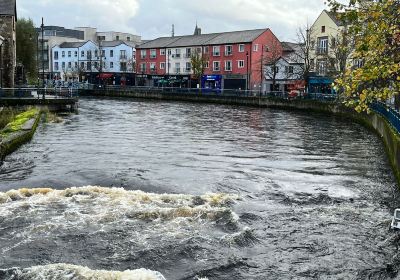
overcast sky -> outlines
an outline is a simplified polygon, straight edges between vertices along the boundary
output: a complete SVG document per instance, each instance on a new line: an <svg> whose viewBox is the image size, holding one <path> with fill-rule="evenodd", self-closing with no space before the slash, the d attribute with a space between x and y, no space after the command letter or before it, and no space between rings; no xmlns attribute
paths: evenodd
<svg viewBox="0 0 400 280"><path fill-rule="evenodd" d="M17 0L18 12L18 17L32 18L36 25L40 25L41 16L45 17L45 25L57 25L72 28L78 26L86 26L97 27L99 31L117 31L133 33L142 36L142 39L153 39L160 36L170 36L172 24L175 24L175 35L192 35L197 20L204 33L209 33L270 27L280 40L295 40L296 29L300 26L304 26L307 22L313 22L325 7L324 0L202 0L198 1L192 0L159 0L155 1L145 0Z"/></svg>

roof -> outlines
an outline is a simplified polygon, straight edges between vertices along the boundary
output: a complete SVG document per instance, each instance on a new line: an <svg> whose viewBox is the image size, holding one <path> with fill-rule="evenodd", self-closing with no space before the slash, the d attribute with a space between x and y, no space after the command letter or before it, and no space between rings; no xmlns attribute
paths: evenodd
<svg viewBox="0 0 400 280"><path fill-rule="evenodd" d="M340 13L336 12L335 12L324 10L330 18L334 21L337 26L343 26L344 24L344 22L343 21L339 19L338 15L340 15Z"/></svg>
<svg viewBox="0 0 400 280"><path fill-rule="evenodd" d="M6 15L17 16L16 5L16 0L0 0L0 15Z"/></svg>
<svg viewBox="0 0 400 280"><path fill-rule="evenodd" d="M114 47L118 46L122 44L125 44L125 42L120 40L115 40L117 41L101 41L100 43L102 47Z"/></svg>
<svg viewBox="0 0 400 280"><path fill-rule="evenodd" d="M206 34L198 35L192 35L172 37L161 37L151 41L142 44L138 46L138 48L145 49L156 48L179 47L207 45L233 44L234 43L247 43L252 42L268 29L257 29L253 30L249 30L229 32L217 33Z"/></svg>
<svg viewBox="0 0 400 280"><path fill-rule="evenodd" d="M87 43L88 42L65 42L61 44L58 46L61 48L77 48L81 47Z"/></svg>

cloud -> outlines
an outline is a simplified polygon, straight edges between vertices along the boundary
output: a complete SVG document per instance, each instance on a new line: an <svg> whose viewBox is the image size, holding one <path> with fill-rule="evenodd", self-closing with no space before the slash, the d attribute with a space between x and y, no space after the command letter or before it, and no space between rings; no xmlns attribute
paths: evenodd
<svg viewBox="0 0 400 280"><path fill-rule="evenodd" d="M137 14L140 6L138 0L60 0L56 1L52 0L21 0L17 3L20 16L33 18L37 25L40 21L39 17L44 16L46 25L58 25L67 27L86 26L97 27L102 30L134 31L133 27L128 25L129 20Z"/></svg>
<svg viewBox="0 0 400 280"><path fill-rule="evenodd" d="M184 35L193 33L196 20L205 33L239 30L269 27L281 39L289 40L294 39L297 28L315 20L325 6L323 0L211 0L194 1L182 0L159 0L155 1L143 0L37 0L19 0L19 8L20 16L32 17L37 24L41 13L45 16L45 24L59 25L67 27L84 26L98 27L99 30L105 31L112 30L130 32L140 35L145 39L150 39L160 36L171 36L171 25L175 24L176 35Z"/></svg>

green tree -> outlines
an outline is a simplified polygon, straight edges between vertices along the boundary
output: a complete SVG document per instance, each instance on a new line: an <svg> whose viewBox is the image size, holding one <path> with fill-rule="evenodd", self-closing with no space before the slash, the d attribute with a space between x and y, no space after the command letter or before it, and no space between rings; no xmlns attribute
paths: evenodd
<svg viewBox="0 0 400 280"><path fill-rule="evenodd" d="M208 60L208 56L204 54L200 53L202 52L197 50L191 55L191 64L194 78L199 82L200 90L201 93L201 80L207 66Z"/></svg>
<svg viewBox="0 0 400 280"><path fill-rule="evenodd" d="M17 64L22 64L28 77L32 79L37 77L37 72L36 68L37 62L36 63L37 45L37 38L38 34L31 19L26 19L22 18L18 20L16 26L16 54Z"/></svg>
<svg viewBox="0 0 400 280"><path fill-rule="evenodd" d="M348 34L354 43L354 50L351 57L355 61L361 62L355 67L349 68L335 81L335 87L343 96L346 104L353 107L359 112L369 110L369 105L375 101L384 101L394 96L398 98L400 86L400 0L351 0L347 6L339 3L335 0L328 0L332 9L338 12L338 16L349 23L349 29Z"/></svg>

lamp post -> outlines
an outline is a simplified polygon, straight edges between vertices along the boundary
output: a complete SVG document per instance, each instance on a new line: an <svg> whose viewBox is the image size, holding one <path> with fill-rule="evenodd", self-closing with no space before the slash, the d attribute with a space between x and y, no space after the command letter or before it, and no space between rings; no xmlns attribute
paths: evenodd
<svg viewBox="0 0 400 280"><path fill-rule="evenodd" d="M246 51L246 59L247 75L247 80L246 78L247 82L247 86L246 88L247 92L249 89L249 85L250 87L249 82L249 53L250 52Z"/></svg>
<svg viewBox="0 0 400 280"><path fill-rule="evenodd" d="M4 87L3 86L3 62L2 47L4 40L4 38L0 36L0 88Z"/></svg>
<svg viewBox="0 0 400 280"><path fill-rule="evenodd" d="M41 40L42 38L41 47L41 52L42 70L42 85L43 95L43 99L45 99L45 84L44 75L45 77L44 70L44 20L42 16L41 33Z"/></svg>

